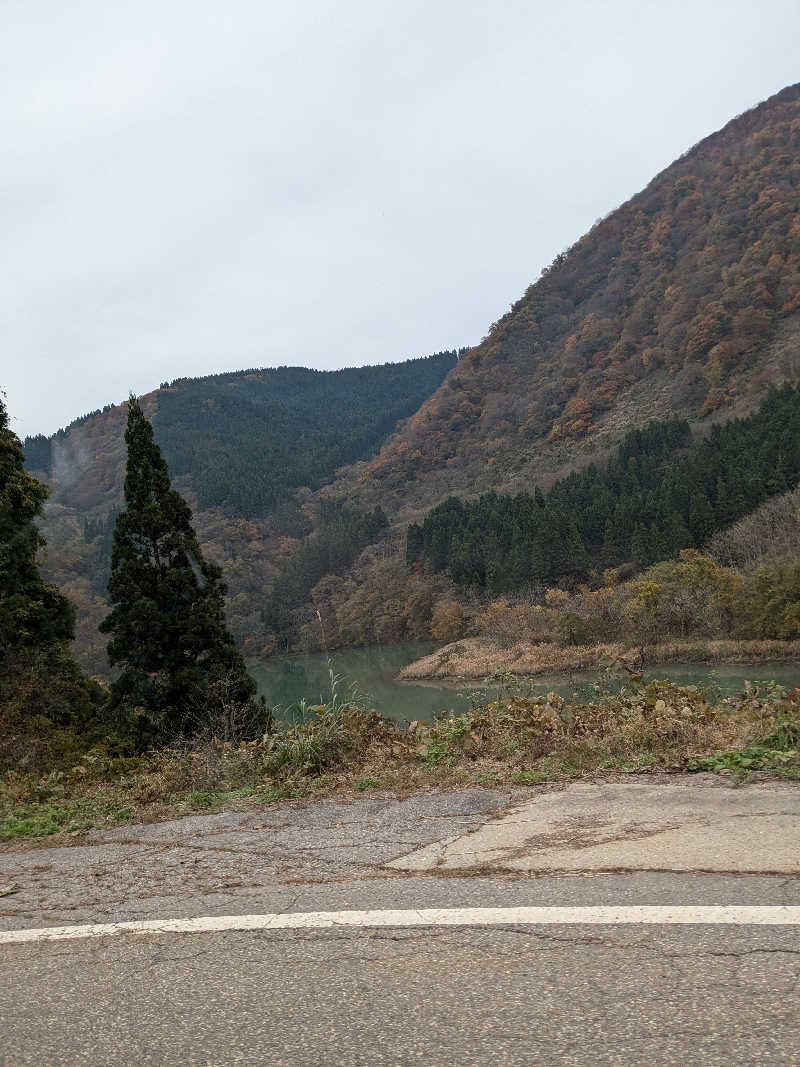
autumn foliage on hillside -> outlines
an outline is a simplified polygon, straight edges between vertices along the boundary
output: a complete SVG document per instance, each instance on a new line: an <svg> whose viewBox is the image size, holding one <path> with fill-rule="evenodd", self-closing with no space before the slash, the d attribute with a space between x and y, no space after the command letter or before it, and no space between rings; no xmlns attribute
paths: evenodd
<svg viewBox="0 0 800 1067"><path fill-rule="evenodd" d="M646 189L604 219L542 273L541 277L459 364L404 431L386 446L366 475L388 485L469 457L492 463L494 458L530 447L531 442L575 440L587 436L626 391L655 372L686 380L671 413L700 417L728 405L741 393L745 381L784 321L800 311L800 84L787 88L704 140L656 177Z"/></svg>
<svg viewBox="0 0 800 1067"><path fill-rule="evenodd" d="M143 412L152 424L175 484L195 512L193 521L204 557L221 567L227 590L227 626L239 645L251 656L265 646L261 612L276 574L300 547L325 504L311 503L311 491L334 478L337 465L371 457L399 420L413 413L456 363L458 352L448 351L399 363L326 371L287 367L255 369L163 383L160 389L142 398ZM27 466L48 480L52 492L43 527L50 547L43 562L44 574L67 595L77 608L76 645L81 662L95 674L106 671L105 644L97 629L108 608L106 597L114 524L121 507L126 455L124 442L125 406L109 406L81 417L51 437L27 437L25 444Z"/></svg>

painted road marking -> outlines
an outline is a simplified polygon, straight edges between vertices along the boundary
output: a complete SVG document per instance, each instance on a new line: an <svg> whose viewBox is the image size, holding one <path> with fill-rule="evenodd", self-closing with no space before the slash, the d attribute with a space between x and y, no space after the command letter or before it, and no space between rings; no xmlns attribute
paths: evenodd
<svg viewBox="0 0 800 1067"><path fill-rule="evenodd" d="M472 908L274 913L121 922L0 931L0 944L5 944L102 937L128 933L144 934L323 929L338 927L409 927L448 926L626 924L701 925L800 925L800 906L746 906L713 905L709 906L607 906Z"/></svg>

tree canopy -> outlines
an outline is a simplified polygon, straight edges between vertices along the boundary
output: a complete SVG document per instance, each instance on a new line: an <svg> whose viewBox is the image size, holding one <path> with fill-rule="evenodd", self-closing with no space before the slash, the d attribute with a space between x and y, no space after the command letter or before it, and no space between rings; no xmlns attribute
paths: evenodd
<svg viewBox="0 0 800 1067"><path fill-rule="evenodd" d="M428 357L391 364L326 371L287 367L260 369L163 383L154 420L154 431L174 477L189 475L200 509L219 508L226 514L254 518L278 513L285 523L298 517L287 513L294 489L305 486L315 489L331 479L338 467L372 456L400 419L412 415L458 361L456 351L444 351ZM306 532L287 528L286 533Z"/></svg>
<svg viewBox="0 0 800 1067"><path fill-rule="evenodd" d="M447 571L457 584L485 586L493 593L516 589L530 582L571 584L586 577L590 568L612 567L632 560L640 569L673 556L681 549L703 546L712 535L759 506L764 500L795 487L800 477L800 387L787 384L772 391L754 415L713 427L708 437L693 448L688 423L677 419L654 423L625 435L614 458L603 471L593 465L556 482L546 494L485 494L471 502L452 497L430 512L421 525L412 524L408 530L407 561L412 564L422 559L433 572Z"/></svg>
<svg viewBox="0 0 800 1067"><path fill-rule="evenodd" d="M5 406L0 398L0 737L0 769L49 768L64 760L74 759L81 748L77 733L89 744L106 735L103 711L105 696L100 686L89 680L75 661L68 645L73 633L74 613L71 602L53 585L46 583L40 574L37 553L45 544L36 524L47 495L47 487L25 471L23 450L16 435L11 431Z"/></svg>

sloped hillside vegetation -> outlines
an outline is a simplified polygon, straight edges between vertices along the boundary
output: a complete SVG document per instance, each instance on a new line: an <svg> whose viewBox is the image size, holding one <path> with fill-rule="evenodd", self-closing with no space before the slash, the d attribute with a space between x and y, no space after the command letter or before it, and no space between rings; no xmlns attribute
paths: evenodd
<svg viewBox="0 0 800 1067"><path fill-rule="evenodd" d="M402 433L388 443L364 479L397 492L398 502L420 491L408 481L424 482L431 472L446 470L451 487L467 488L478 477L498 486L515 466L536 463L530 450L562 445L574 456L575 443L593 435L607 415L620 411L623 425L641 417L628 400L649 383L660 395L648 406L692 418L720 411L744 398L759 400L779 375L795 377L800 369L797 341L800 331L800 85L791 86L740 117L693 148L653 180L646 189L606 217L554 262L463 360ZM789 342L781 346L785 367L765 367L768 350L784 334Z"/></svg>
<svg viewBox="0 0 800 1067"><path fill-rule="evenodd" d="M194 522L204 554L221 567L228 592L226 607L229 626L238 643L252 653L264 646L261 612L275 575L313 529L321 506L311 500L311 491L331 481L339 464L371 458L398 421L412 414L457 363L459 352L447 351L429 357L391 364L326 372L286 367L238 372L166 383L140 401L169 465L170 474L195 511ZM52 492L43 527L48 544L43 573L69 595L77 609L76 648L79 657L94 673L107 673L104 643L96 628L108 609L106 594L115 519L121 507L124 472L124 406L111 406L78 419L51 437L26 438L26 466L48 481ZM334 558L350 552L348 533L340 550L330 545Z"/></svg>
<svg viewBox="0 0 800 1067"><path fill-rule="evenodd" d="M457 352L447 350L425 358L394 364L326 371L287 367L173 381L168 388L161 388L154 428L173 477L189 475L199 509L220 508L226 515L260 519L288 501L297 487L316 489L332 478L338 467L372 455L400 420L412 415L457 363Z"/></svg>
<svg viewBox="0 0 800 1067"><path fill-rule="evenodd" d="M800 474L800 389L788 384L771 392L756 415L714 426L709 437L688 455L675 454L691 442L688 422L673 420L628 433L619 447L616 458L602 471L592 466L555 483L546 494L484 495L469 503L454 496L429 513L422 525L412 524L408 530L407 561L412 564L423 561L435 572L446 571L458 585L486 587L495 594L536 582L552 585L587 579L591 569L609 568L630 560L640 568L673 556L683 548L702 547L713 535L758 507L762 502L797 485Z"/></svg>
<svg viewBox="0 0 800 1067"><path fill-rule="evenodd" d="M260 518L280 510L298 487L317 488L331 479L338 467L371 456L400 420L412 415L457 363L459 352L446 350L431 356L399 363L329 371L292 367L257 369L163 382L159 390L150 396L155 437L168 463L172 478L186 478L200 510L218 508L230 517ZM76 420L49 438L39 435L24 439L27 467L58 480L73 437L89 423L101 423L112 405Z"/></svg>

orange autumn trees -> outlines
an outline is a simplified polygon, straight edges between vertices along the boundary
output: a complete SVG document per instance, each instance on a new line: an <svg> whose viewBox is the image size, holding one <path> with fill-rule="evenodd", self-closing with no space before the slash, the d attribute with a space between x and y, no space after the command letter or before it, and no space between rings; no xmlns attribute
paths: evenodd
<svg viewBox="0 0 800 1067"><path fill-rule="evenodd" d="M800 323L800 225L797 208L800 179L800 84L786 89L705 139L656 177L643 191L605 218L555 261L464 358L401 434L385 448L367 476L387 488L436 470L451 454L459 455L467 479L484 460L484 441L493 436L493 455L522 463L531 443L572 441L592 434L600 421L630 391L656 381L671 413L700 417L753 392L756 400L766 391L758 370L771 357L769 348L782 329L796 338ZM501 434L491 424L503 408ZM774 382L781 372L775 366L765 373Z"/></svg>

